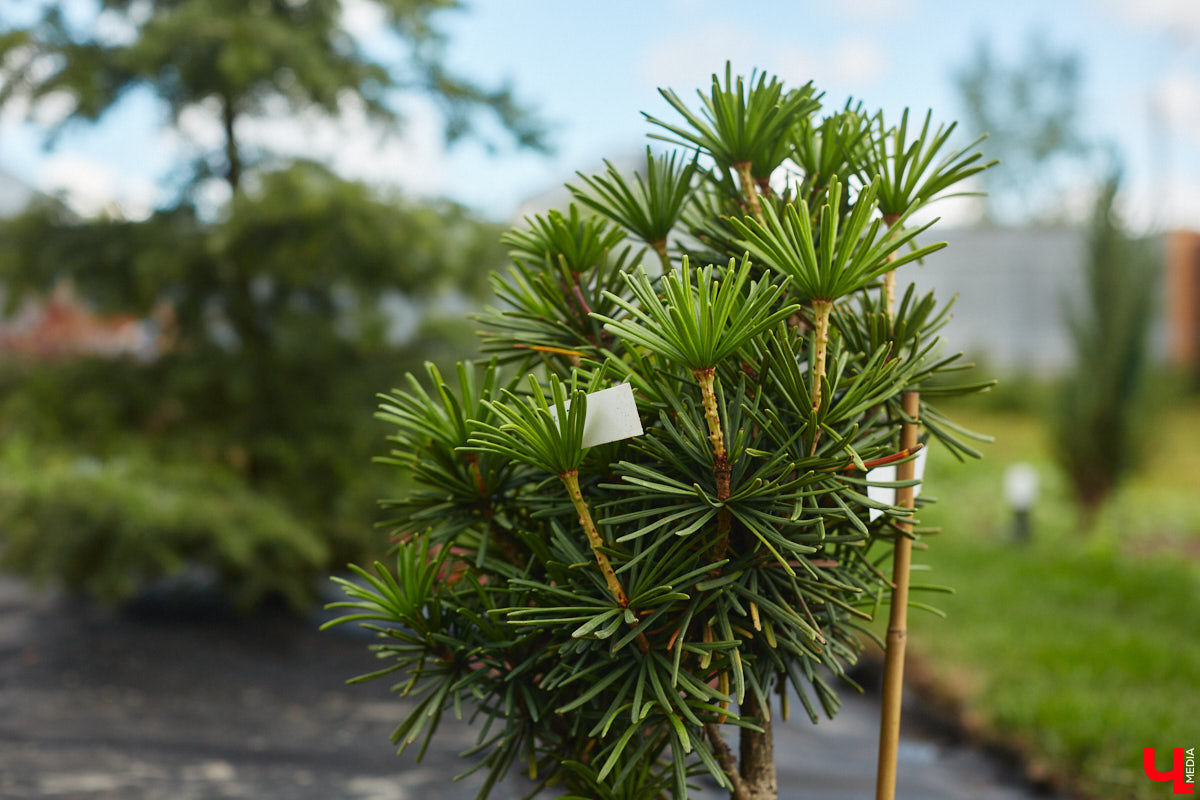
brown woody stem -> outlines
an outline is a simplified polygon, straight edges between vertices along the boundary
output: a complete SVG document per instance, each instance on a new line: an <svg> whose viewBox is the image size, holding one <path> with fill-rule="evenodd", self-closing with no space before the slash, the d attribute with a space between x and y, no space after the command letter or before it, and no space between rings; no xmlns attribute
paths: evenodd
<svg viewBox="0 0 1200 800"><path fill-rule="evenodd" d="M762 209L755 181L751 173L752 162L740 162L733 165L738 175L742 190L745 196L748 209L756 219L762 220Z"/></svg>
<svg viewBox="0 0 1200 800"><path fill-rule="evenodd" d="M743 728L740 735L740 770L747 797L751 800L778 800L777 774L773 751L773 738L769 710L765 702L760 703L756 695L748 692L740 710L741 717L757 717L761 732Z"/></svg>
<svg viewBox="0 0 1200 800"><path fill-rule="evenodd" d="M524 567L525 561L516 544L508 534L495 523L495 512L487 492L487 487L480 470L478 456L474 453L467 453L466 459L480 497L480 501L483 505L483 514L488 524L488 535L491 539L501 550L509 563L519 567Z"/></svg>
<svg viewBox="0 0 1200 800"><path fill-rule="evenodd" d="M577 470L573 469L558 475L565 486L579 516L579 522L583 528L610 593L622 608L627 607L628 599L607 557L602 550L604 543L597 529L587 504L581 493Z"/></svg>
<svg viewBox="0 0 1200 800"><path fill-rule="evenodd" d="M730 492L730 470L715 392L715 368L695 369L694 374L699 384L714 460L714 474L717 490L717 499L722 502L728 499ZM724 558L728 545L731 517L729 510L723 506L717 513L718 540L713 557L718 561Z"/></svg>
<svg viewBox="0 0 1200 800"><path fill-rule="evenodd" d="M628 599L607 557L602 550L604 543L595 524L586 501L583 497L580 489L577 470L572 469L558 475L565 486L579 516L579 521L584 530L598 565L610 592L621 608L628 608ZM636 639L637 645L642 652L649 652L649 643L643 633L638 633Z"/></svg>
<svg viewBox="0 0 1200 800"><path fill-rule="evenodd" d="M723 432L721 427L714 385L715 379L715 369L711 367L695 370L694 374L700 387L705 416L709 432L709 437L715 460L719 462L726 460L726 451Z"/></svg>
<svg viewBox="0 0 1200 800"><path fill-rule="evenodd" d="M731 800L749 800L750 796L737 768L736 761L730 749L721 737L718 724L708 722L704 727L714 754L732 787Z"/></svg>
<svg viewBox="0 0 1200 800"><path fill-rule="evenodd" d="M657 240L649 244L657 254L660 261L664 275L672 269L665 240Z"/></svg>
<svg viewBox="0 0 1200 800"><path fill-rule="evenodd" d="M893 321L894 313L896 283L895 270L890 270L883 275L883 283L884 303L889 322ZM893 214L884 214L883 219L884 224L891 228L899 220L899 215ZM888 262L893 261L895 257L894 253L887 255ZM889 233L889 239L894 234Z"/></svg>
<svg viewBox="0 0 1200 800"><path fill-rule="evenodd" d="M814 411L818 410L822 401L823 382L826 372L826 359L828 346L830 322L833 306L833 302L829 300L812 300L815 319L814 331L815 341L815 362L812 369L812 402Z"/></svg>

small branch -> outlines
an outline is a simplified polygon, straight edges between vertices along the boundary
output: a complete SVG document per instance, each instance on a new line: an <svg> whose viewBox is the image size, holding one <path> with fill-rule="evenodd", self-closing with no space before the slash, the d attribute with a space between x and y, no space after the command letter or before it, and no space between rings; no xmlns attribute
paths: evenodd
<svg viewBox="0 0 1200 800"><path fill-rule="evenodd" d="M589 305L585 299L578 283L574 283L572 287L573 294L585 316L590 315L592 312Z"/></svg>
<svg viewBox="0 0 1200 800"><path fill-rule="evenodd" d="M487 497L486 484L482 476L478 461L478 457L476 453L467 453L465 457L480 497Z"/></svg>
<svg viewBox="0 0 1200 800"><path fill-rule="evenodd" d="M236 135L237 110L233 98L227 95L222 95L221 111L222 115L222 123L225 140L224 144L226 157L226 173L224 177L235 196L240 186L243 168L240 150Z"/></svg>
<svg viewBox="0 0 1200 800"><path fill-rule="evenodd" d="M673 268L672 267L668 253L665 239L661 239L650 243L650 245L657 254L659 258L664 275Z"/></svg>
<svg viewBox="0 0 1200 800"><path fill-rule="evenodd" d="M579 275L566 266L565 258L560 256L564 270L570 277L570 282L560 277L559 283L564 293L571 315L578 326L578 333L596 346L600 346L590 332L589 325L589 319L590 309L584 299L579 284ZM571 360L573 365L578 366L578 360L572 355Z"/></svg>
<svg viewBox="0 0 1200 800"><path fill-rule="evenodd" d="M701 394L714 460L714 475L717 491L717 499L723 503L730 496L730 484L731 468L729 464L714 386L715 378L715 369L711 367L693 371L701 390ZM721 507L717 514L718 541L714 553L714 560L719 561L724 557L728 547L729 533L731 526L731 514L727 508Z"/></svg>
<svg viewBox="0 0 1200 800"><path fill-rule="evenodd" d="M495 523L495 511L479 466L477 453L468 453L465 457L480 497L480 501L483 505L483 515L488 525L488 536L501 550L510 563L520 568L525 567L525 560L520 553L516 545L506 532Z"/></svg>
<svg viewBox="0 0 1200 800"><path fill-rule="evenodd" d="M701 396L708 428L710 441L715 461L722 462L727 460L723 431L721 427L714 386L715 378L715 368L709 367L704 369L695 370L694 374L701 389Z"/></svg>
<svg viewBox="0 0 1200 800"><path fill-rule="evenodd" d="M740 162L733 165L738 175L742 190L745 196L748 209L756 219L762 220L762 209L755 181L751 172L752 162Z"/></svg>
<svg viewBox="0 0 1200 800"><path fill-rule="evenodd" d="M628 599L607 557L602 550L604 543L596 527L588 506L581 493L577 470L573 469L559 475L579 516L579 521L584 530L608 588L620 607L624 608L628 606Z"/></svg>
<svg viewBox="0 0 1200 800"><path fill-rule="evenodd" d="M628 608L628 598L602 548L604 544L580 489L577 470L571 469L558 476L565 486L579 516L579 521L584 530L598 565L610 592L621 608ZM636 640L642 652L649 652L649 644L644 634L638 633Z"/></svg>
<svg viewBox="0 0 1200 800"><path fill-rule="evenodd" d="M863 462L863 466L868 470L879 466L883 466L909 457L919 452L924 449L924 445L918 442L914 447L904 449L892 454ZM860 469L855 463L851 462L841 467L828 467L822 471L841 471L848 472Z"/></svg>
<svg viewBox="0 0 1200 800"><path fill-rule="evenodd" d="M814 334L816 347L815 360L812 371L812 387L811 392L814 413L818 410L821 404L823 388L823 382L826 372L826 362L829 337L830 321L834 303L829 300L813 300L812 304L815 314L815 330Z"/></svg>
<svg viewBox="0 0 1200 800"><path fill-rule="evenodd" d="M704 728L718 762L725 774L732 788L731 800L750 800L750 796L740 774L737 769L736 760L731 750L721 737L718 725L714 723L706 723Z"/></svg>
<svg viewBox="0 0 1200 800"><path fill-rule="evenodd" d="M730 681L728 671L724 670L719 673L718 680L718 691L727 697L730 697ZM723 712L729 708L729 700L721 700L719 705ZM724 724L727 717L723 713L718 717L717 724Z"/></svg>
<svg viewBox="0 0 1200 800"><path fill-rule="evenodd" d="M890 270L883 275L883 284L884 302L889 324L894 320L895 288L896 283L895 270ZM900 215L894 214L883 214L883 223L890 228L898 221ZM892 253L886 257L889 262L894 260L896 254ZM889 239L894 235L889 233Z"/></svg>

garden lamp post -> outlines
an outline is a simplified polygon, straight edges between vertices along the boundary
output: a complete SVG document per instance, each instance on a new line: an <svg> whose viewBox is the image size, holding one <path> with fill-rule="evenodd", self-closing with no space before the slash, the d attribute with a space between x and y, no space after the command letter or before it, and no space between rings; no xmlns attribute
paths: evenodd
<svg viewBox="0 0 1200 800"><path fill-rule="evenodd" d="M1032 510L1038 496L1039 482L1036 470L1027 462L1016 462L1007 469L1004 476L1005 496L1013 512L1013 535L1014 541L1022 543L1030 541L1032 537Z"/></svg>

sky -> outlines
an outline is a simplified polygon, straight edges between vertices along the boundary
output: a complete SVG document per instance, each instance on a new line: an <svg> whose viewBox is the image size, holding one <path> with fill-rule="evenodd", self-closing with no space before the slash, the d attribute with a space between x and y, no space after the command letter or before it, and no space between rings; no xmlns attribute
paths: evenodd
<svg viewBox="0 0 1200 800"><path fill-rule="evenodd" d="M1001 62L1018 60L1032 34L1059 50L1076 51L1083 61L1083 133L1094 140L1116 142L1124 160L1127 183L1121 203L1131 224L1140 229L1200 228L1200 0L1011 0L1001 3L966 0L844 0L728 3L715 0L614 0L586 3L555 0L474 0L467 11L442 16L451 67L486 84L510 83L551 124L552 157L516 151L499 137L493 150L474 142L445 147L435 111L426 100L402 99L408 122L400 133L383 136L353 112L336 124L312 118L249 121L241 133L283 152L324 158L340 172L415 196L448 196L498 220L510 219L523 201L572 177L575 170L595 171L603 158L628 158L647 144L643 111L665 118L673 114L655 90L668 85L687 99L730 59L736 72L764 69L778 74L791 86L814 80L832 106L852 95L892 116L906 106L948 122L964 114L952 76L969 61L979 41L988 41ZM61 192L83 214L104 210L136 218L169 198L166 182L181 154L214 144L220 130L204 110L185 116L178 132L164 128L162 111L148 92L132 94L97 125L71 125L50 150L43 147L43 130L14 105L0 111L0 168L45 192ZM372 54L384 57L396 51L368 0L344 0L346 25ZM18 22L35 0L0 0L0 21ZM970 216L969 205L945 208L945 217ZM55 108L42 111L42 122L53 119Z"/></svg>

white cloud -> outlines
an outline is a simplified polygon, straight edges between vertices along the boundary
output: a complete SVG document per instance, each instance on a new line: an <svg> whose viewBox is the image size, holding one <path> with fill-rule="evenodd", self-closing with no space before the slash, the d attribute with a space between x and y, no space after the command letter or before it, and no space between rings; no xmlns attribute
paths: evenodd
<svg viewBox="0 0 1200 800"><path fill-rule="evenodd" d="M84 216L104 214L127 219L143 219L151 213L158 199L159 193L153 182L146 178L123 176L107 164L74 153L62 153L50 156L42 163L37 178L38 189L48 194L61 195L73 210Z"/></svg>
<svg viewBox="0 0 1200 800"><path fill-rule="evenodd" d="M126 45L136 41L138 33L138 25L124 14L106 10L99 13L91 22L92 34L100 41L108 45Z"/></svg>
<svg viewBox="0 0 1200 800"><path fill-rule="evenodd" d="M800 86L811 80L817 85L818 91L822 90L828 70L827 66L828 62L824 61L814 52L802 50L797 48L777 54L771 64L771 68L789 86Z"/></svg>
<svg viewBox="0 0 1200 800"><path fill-rule="evenodd" d="M1200 75L1176 70L1165 75L1152 90L1151 98L1156 111L1170 128L1195 141L1200 143Z"/></svg>
<svg viewBox="0 0 1200 800"><path fill-rule="evenodd" d="M843 0L835 6L838 10L849 16L862 20L875 20L879 21L892 19L914 11L914 5L913 0Z"/></svg>
<svg viewBox="0 0 1200 800"><path fill-rule="evenodd" d="M882 75L884 67L884 58L878 43L862 38L846 39L835 46L830 55L834 71L839 80L854 85L868 84Z"/></svg>
<svg viewBox="0 0 1200 800"><path fill-rule="evenodd" d="M420 195L442 194L446 187L445 155L440 117L431 102L410 100L400 104L405 123L400 131L384 131L370 119L360 104L347 103L339 119L331 120L316 112L247 119L239 131L249 145L259 144L285 156L310 158L327 163L339 175L372 183L399 185L409 192Z"/></svg>
<svg viewBox="0 0 1200 800"><path fill-rule="evenodd" d="M914 212L910 220L912 225L921 225L938 220L939 229L968 227L979 223L984 217L983 198L976 196L950 196L942 199L938 199Z"/></svg>
<svg viewBox="0 0 1200 800"><path fill-rule="evenodd" d="M350 101L344 103L339 119L329 119L315 109L292 115L283 101L267 108L267 114L239 119L237 133L242 147L248 151L259 148L284 157L313 159L324 163L341 176L378 185L395 185L415 195L443 194L448 188L440 115L430 101L409 99L398 104L404 121L400 130L384 130L368 117L361 103ZM216 106L201 106L186 110L179 120L179 130L165 130L160 137L161 145L181 155L222 150L224 138ZM219 204L225 197L217 186L208 200Z"/></svg>
<svg viewBox="0 0 1200 800"><path fill-rule="evenodd" d="M690 102L691 90L695 88L708 89L713 72L721 71L726 60L730 61L737 74L748 74L749 70L759 62L761 54L756 47L758 43L755 35L746 28L717 24L673 33L669 37L656 40L645 55L641 65L641 76L652 87L670 87ZM698 54L719 54L710 59Z"/></svg>
<svg viewBox="0 0 1200 800"><path fill-rule="evenodd" d="M859 93L882 75L886 67L885 51L877 41L861 36L840 39L821 48L798 49L794 42L768 40L745 28L723 25L714 25L687 31L682 31L653 43L645 54L641 67L641 77L652 87L672 87L683 96L684 91L707 86L712 72L722 68L726 58L732 63L736 73L746 75L754 66L780 75L788 85L800 85L813 79L819 88L832 84ZM697 53L720 53L721 59L712 63L697 58Z"/></svg>
<svg viewBox="0 0 1200 800"><path fill-rule="evenodd" d="M342 23L346 30L357 38L368 38L378 35L380 31L386 24L386 18L381 6L368 0L343 0L342 7Z"/></svg>
<svg viewBox="0 0 1200 800"><path fill-rule="evenodd" d="M40 98L36 105L31 104L27 97L18 94L0 108L0 125L9 124L19 124L28 121L43 129L52 129L64 122L75 109L77 104L74 98L68 92L54 92Z"/></svg>
<svg viewBox="0 0 1200 800"><path fill-rule="evenodd" d="M1200 175L1189 175L1174 173L1165 175L1160 174L1130 185L1118 199L1118 207L1123 219L1134 231L1143 232L1180 229L1191 230L1200 230Z"/></svg>
<svg viewBox="0 0 1200 800"><path fill-rule="evenodd" d="M220 109L218 103L210 97L210 101L185 108L179 116L176 126L164 126L158 130L157 145L169 152L182 156L193 157L198 153L219 150L223 145L224 136L219 118Z"/></svg>
<svg viewBox="0 0 1200 800"><path fill-rule="evenodd" d="M51 93L40 98L36 106L30 103L29 97L19 88L6 103L0 106L0 124L30 120L42 127L49 128L60 124L76 108L76 101L69 93L61 91ZM55 68L54 62L47 58L33 58L32 62L27 64L34 52L30 45L13 49L0 64L0 84L11 79L10 74L20 66L27 66L29 70L27 80L32 84L53 76Z"/></svg>
<svg viewBox="0 0 1200 800"><path fill-rule="evenodd" d="M1177 36L1192 40L1200 39L1200 3L1195 0L1108 0L1108 5L1125 19L1144 26L1163 29Z"/></svg>

